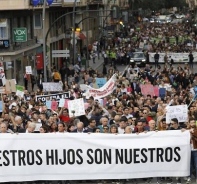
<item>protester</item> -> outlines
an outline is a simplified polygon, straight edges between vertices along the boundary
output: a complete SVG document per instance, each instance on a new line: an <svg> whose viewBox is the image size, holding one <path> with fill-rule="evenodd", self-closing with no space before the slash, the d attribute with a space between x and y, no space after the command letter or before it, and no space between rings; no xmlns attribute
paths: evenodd
<svg viewBox="0 0 197 184"><path fill-rule="evenodd" d="M52 75L53 82L63 82L64 86L62 92L67 92L70 94L65 97L56 96L57 92L51 93L43 90L43 78L42 74L37 76L37 85L33 86L34 80L31 75L32 86L32 93L26 91L24 97L16 96L16 93L4 94L2 95L4 106L1 118L0 129L1 133L66 133L86 133L91 134L96 133L107 134L112 136L120 134L133 137L134 132L138 136L145 134L153 133L159 131L165 131L174 130L179 131L187 125L186 129L190 130L191 136L192 146L191 156L192 160L191 165L191 170L195 172L195 178L197 178L196 132L197 108L197 103L195 100L195 93L194 89L197 84L197 75L193 70L194 53L195 49L187 47L187 39L192 40L196 40L196 35L186 26L179 24L171 26L168 25L162 26L158 24L152 27L147 24L143 24L140 33L135 27L131 33L128 29L129 38L123 38L119 37L100 45L105 62L101 73L91 68L82 71L82 67L77 63L82 61L79 57L74 66L70 65L67 69L65 65L60 72L54 68ZM147 39L147 45L151 48L147 50L147 55L154 53L154 61L153 66L148 63L149 59L146 55L147 64L143 67L136 65L128 64L129 58L136 49L139 49L140 42ZM188 119L183 122L174 117L170 119L166 116L168 107L188 104ZM167 55L170 52L188 52L189 65L179 66L174 65L173 59ZM105 77L110 84L108 89L102 87L99 92L100 98L96 92L93 96L87 92L87 88L96 91L95 86L97 76ZM81 115L76 115L76 109L83 109L81 105L75 104L74 109L68 107L68 101L72 101L83 98L85 114ZM96 46L89 45L88 50L91 54L93 63L96 63L97 51ZM179 38L177 43L172 27L176 27L178 32L184 39ZM118 65L128 65L122 75L118 70ZM161 56L161 52L166 53L164 58L165 66L160 65ZM48 101L57 105L54 107L48 107ZM193 172L187 177L188 183L193 176ZM80 84L81 78L83 79L85 90ZM66 100L60 107L60 98ZM27 75L24 75L25 88L28 89L25 79ZM45 92L49 97L43 100ZM158 177L158 182L162 182L163 178ZM172 178L167 177L167 181L171 182ZM65 81L65 75L68 76L68 81ZM114 84L111 79L115 75ZM184 30L190 30L188 34ZM36 87L39 91L33 91ZM110 91L111 85L114 88ZM181 178L176 182L181 182ZM148 178L147 182L152 181ZM160 38L159 41L154 38Z"/></svg>
<svg viewBox="0 0 197 184"><path fill-rule="evenodd" d="M159 64L159 60L160 54L159 56L158 52L157 50L155 56L154 54L155 65L155 69L158 68Z"/></svg>

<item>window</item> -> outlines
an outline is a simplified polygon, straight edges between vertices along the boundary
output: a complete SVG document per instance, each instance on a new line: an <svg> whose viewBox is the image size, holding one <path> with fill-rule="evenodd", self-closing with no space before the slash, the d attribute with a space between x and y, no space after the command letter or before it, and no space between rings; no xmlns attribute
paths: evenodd
<svg viewBox="0 0 197 184"><path fill-rule="evenodd" d="M42 29L42 16L40 12L39 14L35 14L34 17L34 29Z"/></svg>
<svg viewBox="0 0 197 184"><path fill-rule="evenodd" d="M0 39L8 39L8 30L7 19L0 19Z"/></svg>

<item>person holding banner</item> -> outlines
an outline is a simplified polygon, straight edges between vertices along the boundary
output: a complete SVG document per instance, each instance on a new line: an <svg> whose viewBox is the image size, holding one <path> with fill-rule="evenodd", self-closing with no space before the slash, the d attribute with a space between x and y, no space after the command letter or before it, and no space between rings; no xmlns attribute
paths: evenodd
<svg viewBox="0 0 197 184"><path fill-rule="evenodd" d="M95 127L96 129L96 123L95 119L89 119L89 124L86 128L85 126L84 133L88 133L91 132L92 133L94 129Z"/></svg>
<svg viewBox="0 0 197 184"><path fill-rule="evenodd" d="M65 124L60 122L58 125L58 131L55 133L66 133L68 131L66 130L67 128Z"/></svg>
<svg viewBox="0 0 197 184"><path fill-rule="evenodd" d="M190 183L191 181L192 175L194 175L196 183L197 181L197 132L196 119L192 118L190 120L189 118L189 123L187 129L190 131L191 135L191 160L190 171L190 175L187 179L187 183Z"/></svg>
<svg viewBox="0 0 197 184"><path fill-rule="evenodd" d="M1 121L0 128L0 133L9 133L11 132L8 132L8 128L6 123L2 122Z"/></svg>
<svg viewBox="0 0 197 184"><path fill-rule="evenodd" d="M188 56L189 58L189 62L190 70L193 71L193 64L194 58L192 52L191 50Z"/></svg>
<svg viewBox="0 0 197 184"><path fill-rule="evenodd" d="M155 64L155 68L156 70L159 66L159 62L160 54L159 56L158 52L157 50L154 56Z"/></svg>

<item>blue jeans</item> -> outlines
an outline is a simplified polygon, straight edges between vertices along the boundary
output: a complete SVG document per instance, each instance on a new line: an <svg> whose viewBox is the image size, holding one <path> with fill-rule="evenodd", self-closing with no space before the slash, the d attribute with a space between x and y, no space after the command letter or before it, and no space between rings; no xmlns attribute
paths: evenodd
<svg viewBox="0 0 197 184"><path fill-rule="evenodd" d="M195 170L195 177L197 180L197 150L193 151L191 151L191 156L190 171L190 177L191 177L194 170Z"/></svg>

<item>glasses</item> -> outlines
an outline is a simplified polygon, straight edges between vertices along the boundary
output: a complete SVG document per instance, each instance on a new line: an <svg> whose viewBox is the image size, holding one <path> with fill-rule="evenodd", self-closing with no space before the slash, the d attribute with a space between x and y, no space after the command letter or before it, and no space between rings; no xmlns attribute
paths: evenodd
<svg viewBox="0 0 197 184"><path fill-rule="evenodd" d="M100 131L95 131L98 133L100 133Z"/></svg>
<svg viewBox="0 0 197 184"><path fill-rule="evenodd" d="M103 128L104 130L108 130L110 128Z"/></svg>

